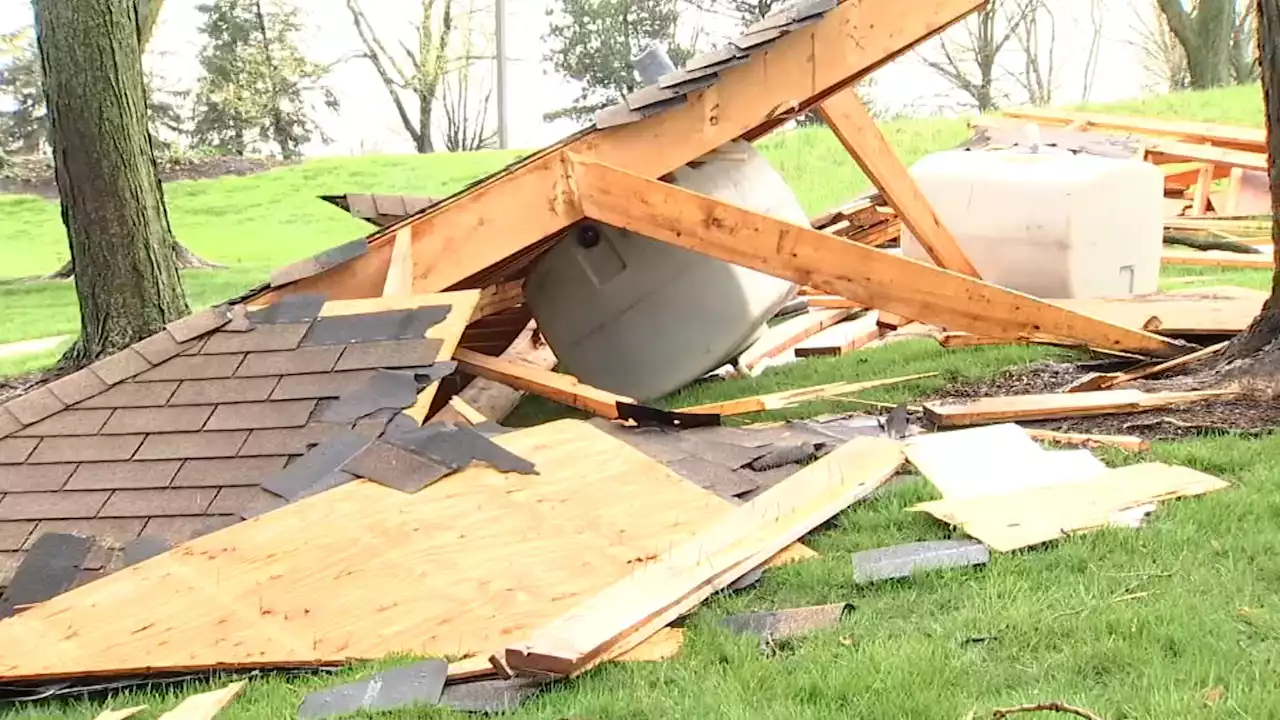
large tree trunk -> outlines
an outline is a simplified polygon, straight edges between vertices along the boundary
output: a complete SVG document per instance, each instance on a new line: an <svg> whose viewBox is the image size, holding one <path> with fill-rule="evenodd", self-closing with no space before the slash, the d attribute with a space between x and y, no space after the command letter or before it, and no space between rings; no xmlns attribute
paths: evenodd
<svg viewBox="0 0 1280 720"><path fill-rule="evenodd" d="M1199 0L1192 13L1187 11L1182 0L1159 0L1159 7L1164 14L1171 30L1186 54L1192 87L1202 89L1228 85L1233 82L1232 42L1236 26L1235 0Z"/></svg>
<svg viewBox="0 0 1280 720"><path fill-rule="evenodd" d="M1225 354L1224 360L1229 363L1242 363L1242 369L1257 374L1280 375L1280 166L1276 163L1280 155L1280 0L1258 0L1258 34L1260 67L1267 121L1273 221L1273 239L1276 250L1277 269L1273 277L1272 293L1255 322L1234 341Z"/></svg>
<svg viewBox="0 0 1280 720"><path fill-rule="evenodd" d="M56 177L72 259L77 271L77 292L82 318L81 338L68 359L87 361L114 352L159 331L168 322L186 315L188 308L174 260L174 247L148 129L137 11L132 0L37 0L33 2L44 80Z"/></svg>

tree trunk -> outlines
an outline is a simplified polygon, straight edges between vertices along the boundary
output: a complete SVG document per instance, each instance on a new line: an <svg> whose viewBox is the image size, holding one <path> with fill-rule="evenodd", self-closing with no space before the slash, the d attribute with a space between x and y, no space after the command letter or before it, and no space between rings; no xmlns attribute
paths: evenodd
<svg viewBox="0 0 1280 720"><path fill-rule="evenodd" d="M86 362L116 351L159 331L168 322L186 315L188 308L174 260L174 247L149 132L136 7L131 0L35 0L33 4L43 72L56 177L72 260L78 270L77 291L82 321L80 340L65 359Z"/></svg>
<svg viewBox="0 0 1280 720"><path fill-rule="evenodd" d="M1200 90L1232 84L1233 79L1232 42L1236 27L1235 0L1198 0L1193 13L1188 13L1183 4L1183 0L1158 0L1160 9L1164 13L1170 28L1186 54L1192 87Z"/></svg>
<svg viewBox="0 0 1280 720"><path fill-rule="evenodd" d="M1276 162L1280 155L1280 0L1258 0L1258 32L1260 67L1267 121L1273 222L1273 239L1276 249L1277 269L1273 277L1272 293L1252 325L1234 341L1226 351L1223 360L1228 363L1244 363L1243 370L1255 374L1280 375L1280 165Z"/></svg>

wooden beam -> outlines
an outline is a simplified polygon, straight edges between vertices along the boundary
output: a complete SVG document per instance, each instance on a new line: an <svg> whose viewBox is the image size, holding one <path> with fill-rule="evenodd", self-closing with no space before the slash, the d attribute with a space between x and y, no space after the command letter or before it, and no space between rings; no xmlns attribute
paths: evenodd
<svg viewBox="0 0 1280 720"><path fill-rule="evenodd" d="M865 305L937 325L981 335L1047 337L1066 345L1081 345L1172 358L1192 349L1154 334L1113 325L989 283L789 223L584 158L573 159L573 172L583 210L593 219L759 271L815 287Z"/></svg>
<svg viewBox="0 0 1280 720"><path fill-rule="evenodd" d="M413 280L412 236L408 229L401 229L396 235L382 293L382 297L397 296L407 296L412 294Z"/></svg>
<svg viewBox="0 0 1280 720"><path fill-rule="evenodd" d="M837 324L815 335L796 346L794 351L797 358L840 356L856 350L879 338L881 334L881 329L878 323L878 311L872 310L857 318Z"/></svg>
<svg viewBox="0 0 1280 720"><path fill-rule="evenodd" d="M1206 164L1200 168L1194 188L1194 195L1190 214L1194 216L1202 216L1207 213L1212 187L1214 171L1214 166Z"/></svg>
<svg viewBox="0 0 1280 720"><path fill-rule="evenodd" d="M895 151L882 134L871 115L853 90L845 90L830 97L819 106L819 113L862 170L886 199L935 263L942 267L973 277L980 276L949 230L945 227Z"/></svg>
<svg viewBox="0 0 1280 720"><path fill-rule="evenodd" d="M844 1L812 25L794 31L742 64L723 70L715 85L688 95L684 103L638 122L582 133L490 178L465 193L443 201L372 238L369 254L292 287L277 289L277 295L341 285L347 293L359 292L368 275L362 268L384 254L390 236L406 225L412 227L415 257L415 293L464 286L471 277L558 233L580 218L561 165L561 152L571 152L625 168L644 177L658 178L754 130L774 124L779 106L809 106L983 6L985 0L932 0L905 4L888 0Z"/></svg>
<svg viewBox="0 0 1280 720"><path fill-rule="evenodd" d="M1124 373L1118 373L1099 376L1097 380L1089 385L1090 389L1107 389L1119 386L1129 382L1164 373L1194 363L1212 356L1223 350L1229 345L1231 341L1227 341L1206 347L1190 354L1171 360Z"/></svg>
<svg viewBox="0 0 1280 720"><path fill-rule="evenodd" d="M1274 269L1275 265L1272 253L1247 254L1216 250L1202 251L1184 251L1167 249L1162 252L1161 265L1175 265L1207 267Z"/></svg>
<svg viewBox="0 0 1280 720"><path fill-rule="evenodd" d="M850 307L842 309L823 309L813 310L786 320L771 327L754 343L739 355L737 363L745 371L752 374L766 361L794 348L811 337L851 316L856 311Z"/></svg>
<svg viewBox="0 0 1280 720"><path fill-rule="evenodd" d="M764 562L769 557L884 484L896 473L904 458L901 443L883 438L857 438L734 510L720 522L693 537L535 632L527 641L507 647L502 659L517 674L540 676L572 676L633 647L706 598Z"/></svg>
<svg viewBox="0 0 1280 720"><path fill-rule="evenodd" d="M1265 129L1220 124L1168 121L1142 117L1132 117L1029 108L1020 108L1002 111L1005 116L1055 125L1067 125L1081 120L1089 127L1102 130L1113 130L1179 138L1191 142L1207 143L1218 146L1265 152L1267 147L1266 133Z"/></svg>
<svg viewBox="0 0 1280 720"><path fill-rule="evenodd" d="M722 416L730 416L788 408L799 404L862 391L935 377L938 373L922 374L856 383L840 382L821 385L693 406L680 409L682 413L718 414Z"/></svg>
<svg viewBox="0 0 1280 720"><path fill-rule="evenodd" d="M1239 168L1267 172L1269 168L1267 152L1255 152L1172 141L1149 141L1145 143L1147 159L1153 163L1195 161L1230 168Z"/></svg>
<svg viewBox="0 0 1280 720"><path fill-rule="evenodd" d="M1211 398L1232 395L1233 391L1207 391L1158 393L1152 394L1137 390L1108 390L1092 392L1046 394L983 398L959 402L938 402L924 405L926 419L940 427L962 427L1007 422L1042 420L1137 412L1175 405L1192 403Z"/></svg>
<svg viewBox="0 0 1280 720"><path fill-rule="evenodd" d="M531 365L484 355L459 348L454 354L454 358L465 372L558 402L609 419L618 419L617 402L635 404L634 399L605 391L580 382L574 376L554 372Z"/></svg>

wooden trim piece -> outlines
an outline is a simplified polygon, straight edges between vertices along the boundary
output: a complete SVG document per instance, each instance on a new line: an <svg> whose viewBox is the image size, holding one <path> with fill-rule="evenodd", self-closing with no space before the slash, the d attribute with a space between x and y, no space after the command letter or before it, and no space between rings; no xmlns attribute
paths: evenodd
<svg viewBox="0 0 1280 720"><path fill-rule="evenodd" d="M1174 122L1142 117L1132 117L1031 108L1020 108L1002 111L1005 116L1038 122L1065 125L1082 120L1091 128L1123 131L1162 136L1175 137L1191 142L1207 143L1224 147L1236 147L1265 152L1267 147L1266 130L1255 128L1220 124L1185 122Z"/></svg>
<svg viewBox="0 0 1280 720"><path fill-rule="evenodd" d="M1235 394L1232 390L1157 393L1152 394L1137 390L1106 390L1091 392L1047 394L984 398L954 403L941 402L924 404L925 417L939 427L963 427L1005 422L1044 420L1138 412L1164 407L1197 402L1215 397L1223 397Z"/></svg>
<svg viewBox="0 0 1280 720"><path fill-rule="evenodd" d="M1226 341L1202 349L1182 357L1129 372L1103 376L1096 384L1096 389L1107 389L1189 365L1214 355L1223 350L1229 345L1231 341Z"/></svg>
<svg viewBox="0 0 1280 720"><path fill-rule="evenodd" d="M531 365L484 355L460 348L453 355L463 371L531 393L571 407L577 408L608 419L618 419L617 402L635 404L634 399L605 391L580 382L573 376L547 370Z"/></svg>
<svg viewBox="0 0 1280 720"><path fill-rule="evenodd" d="M980 277L978 272L951 233L941 221L897 154L880 131L870 113L853 90L845 90L832 96L819 105L819 113L865 174L875 185L928 254L939 266L973 277Z"/></svg>
<svg viewBox="0 0 1280 720"><path fill-rule="evenodd" d="M790 318L770 328L754 343L739 355L736 363L748 373L752 373L764 362L794 348L810 338L850 317L856 311L850 308L812 310L796 317Z"/></svg>
<svg viewBox="0 0 1280 720"><path fill-rule="evenodd" d="M878 323L878 311L872 310L854 319L839 323L815 335L796 346L795 353L798 358L841 356L854 351L879 338L882 331Z"/></svg>
<svg viewBox="0 0 1280 720"><path fill-rule="evenodd" d="M1147 159L1155 163L1193 161L1202 162L1224 167L1250 169L1264 172L1268 172L1268 155L1264 152L1255 152L1172 141L1149 141L1145 143Z"/></svg>
<svg viewBox="0 0 1280 720"><path fill-rule="evenodd" d="M413 272L412 235L408 228L404 228L396 233L382 293L382 297L411 295L413 291Z"/></svg>
<svg viewBox="0 0 1280 720"><path fill-rule="evenodd" d="M675 186L655 181L585 158L573 158L573 170L584 211L591 218L726 261L817 288L875 308L954 330L964 330L978 335L1047 337L1066 345L1082 345L1170 358L1189 352L1189 347L1148 332L1116 326L1002 287L740 208Z"/></svg>
<svg viewBox="0 0 1280 720"><path fill-rule="evenodd" d="M1032 428L1022 428L1027 435L1035 440L1069 446L1090 448L1105 447L1111 447L1131 452L1144 452L1150 450L1152 444L1148 440L1134 436L1099 435L1066 433Z"/></svg>
<svg viewBox="0 0 1280 720"><path fill-rule="evenodd" d="M722 416L728 416L782 409L803 403L846 394L934 377L940 374L935 372L887 379L855 383L839 382L725 401L682 408L678 412L687 413L718 414Z"/></svg>
<svg viewBox="0 0 1280 720"><path fill-rule="evenodd" d="M882 438L857 438L733 511L722 520L535 632L527 641L507 648L503 657L507 666L521 675L560 676L575 675L615 655L629 650L679 616L857 501L864 498L896 474L904 459L902 444Z"/></svg>
<svg viewBox="0 0 1280 720"><path fill-rule="evenodd" d="M775 111L782 105L814 103L981 7L984 0L931 0L925 4L879 0L841 3L812 25L792 32L741 65L724 70L715 85L688 95L684 103L638 122L584 133L494 176L465 193L443 201L371 238L372 246L366 257L387 259L388 238L401 227L412 226L415 260L415 292L434 292L462 286L469 278L570 226L579 216L561 165L561 152L568 151L615 165L649 178L659 178L731 141L774 124ZM376 294L386 273L376 273L377 285L369 285L365 259L357 259L314 277L311 282L278 289L274 292L316 291L340 284L346 293Z"/></svg>
<svg viewBox="0 0 1280 720"><path fill-rule="evenodd" d="M1274 269L1275 265L1274 257L1271 253L1248 254L1217 250L1197 251L1185 251L1164 249L1161 260L1162 265L1176 265L1206 267L1244 268L1263 269Z"/></svg>
<svg viewBox="0 0 1280 720"><path fill-rule="evenodd" d="M159 720L212 720L216 715L239 695L247 684L247 680L241 680L219 690L191 696L182 701L177 707L160 716Z"/></svg>

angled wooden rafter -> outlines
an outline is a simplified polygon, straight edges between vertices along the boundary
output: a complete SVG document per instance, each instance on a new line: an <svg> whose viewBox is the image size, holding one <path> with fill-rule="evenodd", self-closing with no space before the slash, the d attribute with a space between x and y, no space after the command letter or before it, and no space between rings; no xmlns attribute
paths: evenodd
<svg viewBox="0 0 1280 720"><path fill-rule="evenodd" d="M845 297L866 306L981 335L1046 339L1065 345L1079 345L1160 357L1175 357L1194 349L1151 333L1111 324L1029 296L931 265L915 261L737 207L679 187L640 176L588 158L571 157L570 164L581 210L591 219Z"/></svg>
<svg viewBox="0 0 1280 720"><path fill-rule="evenodd" d="M941 222L907 169L878 128L871 114L853 91L847 90L832 96L819 105L819 113L862 170L872 181L935 263L944 268L973 277L980 277L978 272L950 232Z"/></svg>
<svg viewBox="0 0 1280 720"><path fill-rule="evenodd" d="M412 228L416 293L473 286L481 273L557 234L581 218L563 166L565 151L592 158L649 178L659 178L735 139L751 138L777 123L780 107L808 108L984 5L983 0L932 0L908 3L844 0L817 22L794 31L740 65L724 70L715 85L690 94L683 104L634 123L582 133L557 146L540 152L464 193L444 201L373 236L366 255L292 285L269 291L264 300L287 294L322 291L332 298L377 296L386 273L369 269L388 265L394 235L404 227Z"/></svg>

